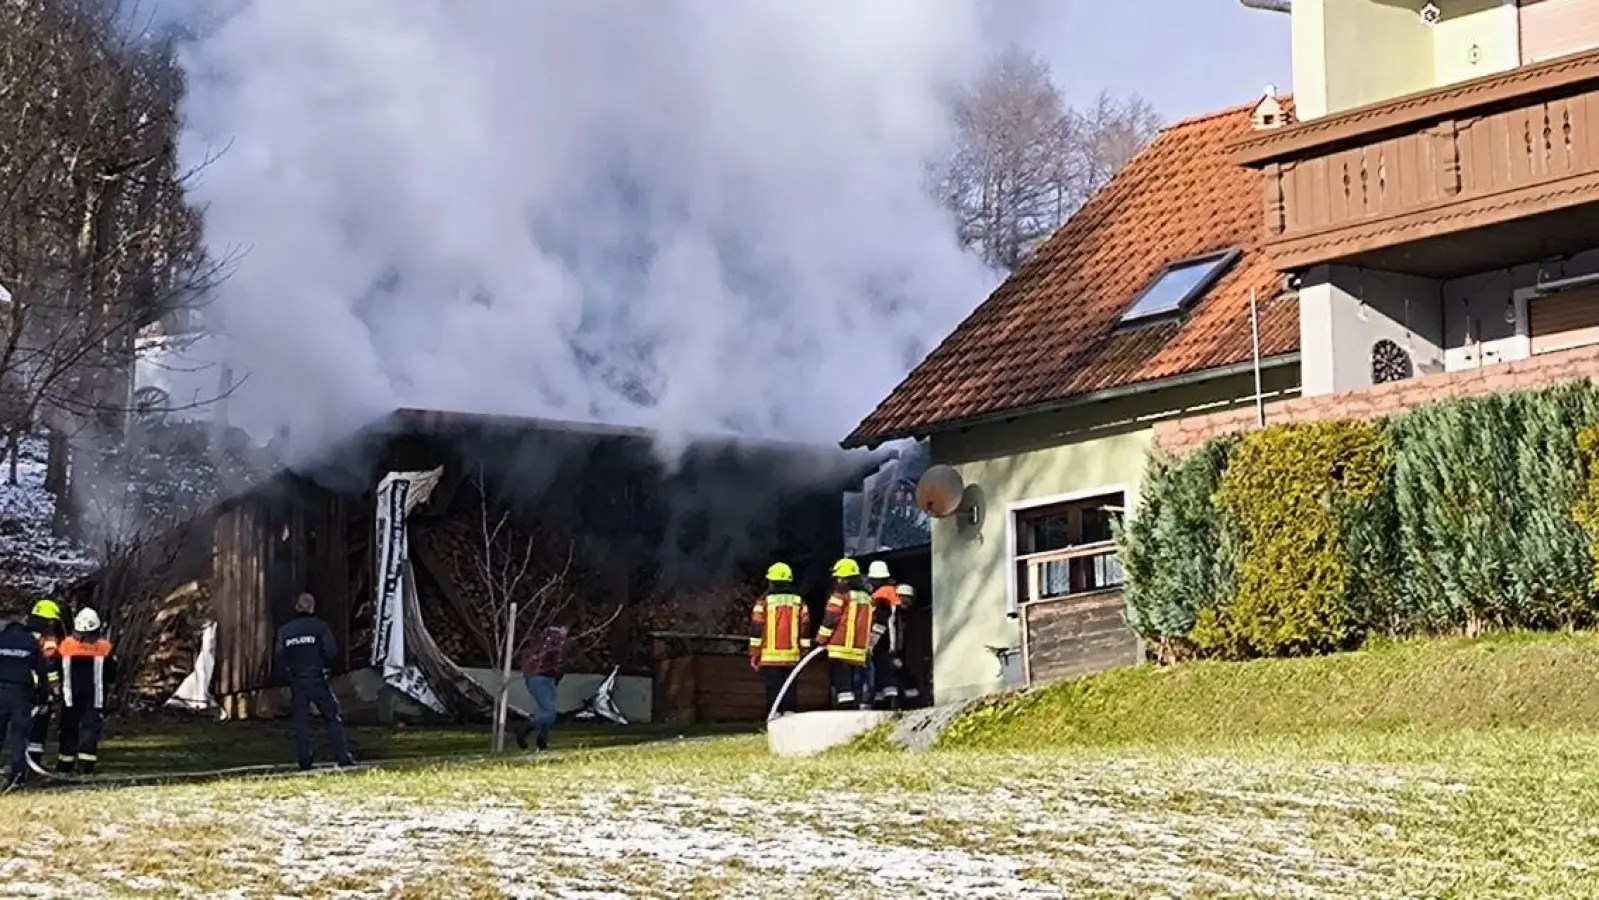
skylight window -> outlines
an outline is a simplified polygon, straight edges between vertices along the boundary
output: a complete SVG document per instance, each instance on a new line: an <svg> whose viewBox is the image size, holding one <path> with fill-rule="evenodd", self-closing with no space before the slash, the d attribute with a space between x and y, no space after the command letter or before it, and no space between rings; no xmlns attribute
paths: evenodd
<svg viewBox="0 0 1599 900"><path fill-rule="evenodd" d="M1177 263L1166 268L1155 279L1119 317L1119 323L1126 324L1174 315L1188 308L1213 286L1240 255L1238 251L1226 251Z"/></svg>

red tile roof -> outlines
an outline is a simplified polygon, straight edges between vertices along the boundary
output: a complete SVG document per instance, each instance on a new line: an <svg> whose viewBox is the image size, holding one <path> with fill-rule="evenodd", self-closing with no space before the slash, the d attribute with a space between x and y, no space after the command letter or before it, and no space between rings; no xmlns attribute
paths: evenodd
<svg viewBox="0 0 1599 900"><path fill-rule="evenodd" d="M1252 290L1261 300L1261 353L1266 358L1298 350L1298 306L1290 302L1263 303L1280 293L1280 278L1263 249L1263 201L1260 174L1230 163L1227 146L1251 130L1251 105L1188 120L1167 128L949 335L843 442L846 447L876 444L1008 413L1034 410L1108 389L1124 388L1249 361L1252 357L1248 307ZM1243 257L1179 320L1117 330L1117 318L1167 265L1223 249L1240 249Z"/></svg>

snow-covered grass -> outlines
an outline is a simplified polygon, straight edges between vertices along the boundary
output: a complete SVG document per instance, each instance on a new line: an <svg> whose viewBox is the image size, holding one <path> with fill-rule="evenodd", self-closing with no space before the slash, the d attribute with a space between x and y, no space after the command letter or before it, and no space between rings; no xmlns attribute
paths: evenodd
<svg viewBox="0 0 1599 900"><path fill-rule="evenodd" d="M1085 749L1013 754L991 752L849 753L798 761L770 758L760 738L540 757L537 762L51 796L22 794L0 798L0 842L13 850L0 866L7 896L653 897L1438 896L1592 897L1599 872L1599 737L1523 732L1421 738L1406 751L1412 762L1392 762L1393 743L1250 744L1186 751Z"/></svg>
<svg viewBox="0 0 1599 900"><path fill-rule="evenodd" d="M17 600L48 591L89 571L94 561L83 549L54 535L51 526L55 510L54 498L44 487L48 446L43 439L28 437L21 440L17 471L18 484L6 484L7 468L0 466L0 601L10 595Z"/></svg>

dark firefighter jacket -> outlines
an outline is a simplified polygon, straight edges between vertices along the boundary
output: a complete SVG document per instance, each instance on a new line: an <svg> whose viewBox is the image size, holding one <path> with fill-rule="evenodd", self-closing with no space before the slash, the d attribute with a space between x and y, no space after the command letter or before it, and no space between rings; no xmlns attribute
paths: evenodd
<svg viewBox="0 0 1599 900"><path fill-rule="evenodd" d="M275 664L280 677L291 683L322 681L335 660L337 644L330 628L325 621L311 614L300 614L279 629L275 644Z"/></svg>
<svg viewBox="0 0 1599 900"><path fill-rule="evenodd" d="M48 682L49 668L36 637L24 624L12 623L0 630L0 688L11 689L23 687L37 694L43 694Z"/></svg>

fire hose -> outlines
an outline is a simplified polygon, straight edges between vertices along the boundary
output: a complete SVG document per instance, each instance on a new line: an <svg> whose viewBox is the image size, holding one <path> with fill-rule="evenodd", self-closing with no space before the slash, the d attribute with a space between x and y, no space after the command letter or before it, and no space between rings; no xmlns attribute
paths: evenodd
<svg viewBox="0 0 1599 900"><path fill-rule="evenodd" d="M822 654L828 649L826 645L818 645L802 658L790 673L780 689L768 714L767 721L771 721L777 717L777 711L788 691L792 686L800 673L810 661Z"/></svg>
<svg viewBox="0 0 1599 900"><path fill-rule="evenodd" d="M297 764L241 766L199 771L156 773L110 777L100 776L89 777L49 771L40 766L33 755L28 755L28 765L31 771L59 787L54 790L72 791L171 785L183 783L201 783L235 778L259 780L324 775L331 773L365 773L394 772L444 766L469 766L495 762L523 764L549 758L578 757L639 749L642 745L617 744L598 747L581 747L523 756L507 756L503 754L449 754L388 760L343 767L327 764L315 766L310 770L300 770ZM721 739L715 735L678 739L666 742L673 746L703 743Z"/></svg>

